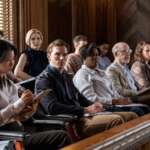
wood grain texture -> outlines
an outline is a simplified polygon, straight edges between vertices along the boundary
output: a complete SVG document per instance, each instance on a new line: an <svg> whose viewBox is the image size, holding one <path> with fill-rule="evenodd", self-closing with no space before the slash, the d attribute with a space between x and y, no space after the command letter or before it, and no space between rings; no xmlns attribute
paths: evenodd
<svg viewBox="0 0 150 150"><path fill-rule="evenodd" d="M117 37L118 41L127 41L133 48L136 44L136 43L142 40L144 40L149 41L150 39L150 27L149 29L150 23L150 1L148 0L124 0L126 1L117 0L116 6L117 10Z"/></svg>
<svg viewBox="0 0 150 150"><path fill-rule="evenodd" d="M99 143L102 141L106 140L108 138L112 137L112 136L117 134L118 133L122 132L130 128L134 127L139 124L146 121L150 120L150 114L146 115L142 117L136 119L128 122L119 126L116 127L103 132L95 135L91 137L85 139L76 143L66 147L61 150L83 150L94 144Z"/></svg>

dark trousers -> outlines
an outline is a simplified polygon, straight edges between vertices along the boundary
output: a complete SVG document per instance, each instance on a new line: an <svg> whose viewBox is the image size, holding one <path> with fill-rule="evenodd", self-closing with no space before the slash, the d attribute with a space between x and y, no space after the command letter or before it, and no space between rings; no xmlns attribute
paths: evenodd
<svg viewBox="0 0 150 150"><path fill-rule="evenodd" d="M43 131L39 132L34 129L36 128L30 128L30 136L26 137L23 142L26 150L39 150L43 149L44 150L48 149L52 150L56 150L67 145L71 143L70 137L68 135L65 131L61 130L51 130ZM25 128L20 126L16 123L13 123L0 127L1 132L2 131L26 131L26 129ZM29 128L28 129L29 131Z"/></svg>
<svg viewBox="0 0 150 150"><path fill-rule="evenodd" d="M46 150L46 149L55 150L60 149L60 148L65 146L71 143L70 139L66 133L67 132L65 132L61 130L53 130L49 131L45 131L32 134L29 138L28 136L24 141L24 145L26 150L43 150L41 149Z"/></svg>
<svg viewBox="0 0 150 150"><path fill-rule="evenodd" d="M118 107L114 105L115 106L112 106L108 108L107 107L107 111L115 112L126 111L130 111L135 113L139 116L142 116L150 112L150 111L149 107L127 107L125 104L124 107Z"/></svg>

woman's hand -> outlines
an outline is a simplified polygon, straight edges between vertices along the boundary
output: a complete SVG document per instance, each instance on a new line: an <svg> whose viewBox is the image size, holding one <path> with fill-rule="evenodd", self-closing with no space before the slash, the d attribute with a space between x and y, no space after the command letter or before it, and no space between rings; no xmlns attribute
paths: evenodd
<svg viewBox="0 0 150 150"><path fill-rule="evenodd" d="M31 91L30 90L26 90L22 93L21 98L22 100L26 105L32 103L33 99L33 95Z"/></svg>

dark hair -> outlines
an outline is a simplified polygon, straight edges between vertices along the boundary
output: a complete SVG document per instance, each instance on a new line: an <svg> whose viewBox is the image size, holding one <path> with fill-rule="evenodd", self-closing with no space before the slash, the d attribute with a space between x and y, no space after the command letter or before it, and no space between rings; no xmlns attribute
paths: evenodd
<svg viewBox="0 0 150 150"><path fill-rule="evenodd" d="M87 36L83 35L78 35L73 38L73 43L78 43L80 41L87 41L87 39L88 41Z"/></svg>
<svg viewBox="0 0 150 150"><path fill-rule="evenodd" d="M0 40L0 62L1 64L4 60L6 56L9 51L14 51L15 55L17 52L17 51L15 47L10 43L4 40ZM5 86L7 82L9 86L10 85L10 81L5 77L0 77L0 89L2 89L4 85Z"/></svg>
<svg viewBox="0 0 150 150"><path fill-rule="evenodd" d="M3 61L5 58L9 50L10 51L14 51L15 55L17 55L17 49L10 43L4 40L0 40L0 63L3 62Z"/></svg>
<svg viewBox="0 0 150 150"><path fill-rule="evenodd" d="M92 55L93 53L94 48L98 49L97 48L97 47L95 43L91 43L89 44L88 44L80 48L80 53L82 60L82 61L86 59L87 57Z"/></svg>

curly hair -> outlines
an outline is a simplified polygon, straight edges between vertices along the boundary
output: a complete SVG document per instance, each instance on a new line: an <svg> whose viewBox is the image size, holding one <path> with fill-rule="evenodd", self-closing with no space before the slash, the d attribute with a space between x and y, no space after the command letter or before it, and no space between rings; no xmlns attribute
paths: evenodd
<svg viewBox="0 0 150 150"><path fill-rule="evenodd" d="M143 55L142 54L144 46L148 44L149 43L147 43L144 41L140 41L139 43L138 41L134 54L134 62L137 61L144 62L145 61Z"/></svg>

